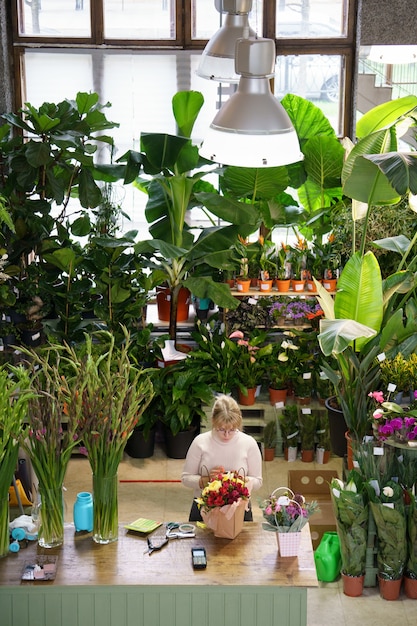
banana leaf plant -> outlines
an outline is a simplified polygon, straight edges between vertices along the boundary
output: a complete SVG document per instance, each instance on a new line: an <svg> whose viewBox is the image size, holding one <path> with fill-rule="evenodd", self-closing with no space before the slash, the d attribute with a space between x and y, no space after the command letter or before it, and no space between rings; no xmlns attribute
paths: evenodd
<svg viewBox="0 0 417 626"><path fill-rule="evenodd" d="M233 309L240 303L231 295L228 285L217 283L208 273L208 269L233 269L235 264L231 244L239 234L245 237L256 230L260 222L259 215L249 206L211 206L209 217L213 226L199 229L199 234L194 233L187 220L192 208L202 205L198 192L205 190L214 191L214 186L202 180L210 171L208 162L199 156L198 147L192 143L190 137L193 126L203 103L203 94L193 91L184 91L173 95L173 112L179 131L178 135L151 133L142 133L140 142L141 152L130 151L119 160L127 162L125 183L135 183L148 197L145 213L152 239L137 243L134 247L135 253L145 259L152 270L161 270L160 275L171 291L169 334L171 339L176 340L178 295L181 287L187 287L197 298L209 298L221 307ZM228 223L224 226L216 225L219 219Z"/></svg>
<svg viewBox="0 0 417 626"><path fill-rule="evenodd" d="M417 316L415 258L405 261L413 242L399 246L397 234L378 244L401 253L398 271L383 280L377 259L371 250L365 251L366 230L369 214L374 206L398 202L403 195L417 193L417 154L397 152L396 126L414 114L417 106L417 97L407 97L375 108L363 117L358 125L358 142L349 152L342 172L343 192L353 200L353 210L361 219L361 245L359 251L353 253L344 268L338 282L338 290L333 300L317 281L318 298L324 312L320 325L319 343L324 356L334 355L338 365L338 371L324 365L324 370L333 383L348 427L354 437L360 442L369 430L369 402L368 393L377 389L380 374L379 359L398 353L408 354L417 348ZM358 226L354 217L354 230Z"/></svg>

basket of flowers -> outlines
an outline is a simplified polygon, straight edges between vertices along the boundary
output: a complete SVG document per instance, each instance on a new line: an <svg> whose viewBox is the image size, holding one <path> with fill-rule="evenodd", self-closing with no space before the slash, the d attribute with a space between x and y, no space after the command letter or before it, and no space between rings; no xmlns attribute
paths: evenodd
<svg viewBox="0 0 417 626"><path fill-rule="evenodd" d="M248 502L250 494L246 484L245 478L236 471L231 471L219 475L207 484L202 491L201 496L196 501L201 513L201 515L206 526L213 530L214 536L224 538L233 539L240 533L243 527L244 513L248 506Z"/></svg>
<svg viewBox="0 0 417 626"><path fill-rule="evenodd" d="M286 487L279 487L273 491L271 495L260 503L260 507L262 511L265 522L262 523L263 530L275 532L279 550L281 557L293 557L298 555L301 538L301 530L309 520L310 516L319 509L316 501L307 504L304 497L300 494L296 494L290 489Z"/></svg>

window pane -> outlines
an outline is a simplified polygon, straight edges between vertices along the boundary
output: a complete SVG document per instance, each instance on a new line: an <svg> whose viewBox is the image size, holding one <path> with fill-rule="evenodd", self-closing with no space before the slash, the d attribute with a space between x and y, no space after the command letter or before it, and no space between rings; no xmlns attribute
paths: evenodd
<svg viewBox="0 0 417 626"><path fill-rule="evenodd" d="M90 0L33 0L29 3L25 2L19 2L19 35L24 36L55 37L91 37L90 24Z"/></svg>
<svg viewBox="0 0 417 626"><path fill-rule="evenodd" d="M218 83L202 79L196 75L200 54L181 51L170 51L146 53L102 50L80 51L37 49L25 51L26 101L37 107L44 102L59 102L67 98L74 99L78 91L93 91L98 93L101 104L109 102L112 106L105 110L106 117L121 126L108 132L115 140L116 150L115 161L129 149L139 150L140 132L163 132L175 134L176 130L171 101L176 91L192 89L200 91L204 94L204 105L195 125L193 135L195 143L200 143L215 114L220 100L218 93L221 89ZM131 221L125 220L121 227L123 232L138 228L140 239L148 237L148 226L144 216L147 196L130 185L124 187L120 181L117 185L123 211L130 215ZM102 157L103 162L110 162L110 152ZM194 219L200 218L198 211L194 211Z"/></svg>
<svg viewBox="0 0 417 626"><path fill-rule="evenodd" d="M288 38L327 38L338 37L346 35L346 21L345 17L346 13L345 6L347 6L348 0L298 0L290 2L286 0L277 0L276 31L277 38L287 37Z"/></svg>
<svg viewBox="0 0 417 626"><path fill-rule="evenodd" d="M274 93L280 100L288 93L296 94L314 102L323 112L332 124L337 134L341 134L340 104L343 97L344 85L342 67L343 58L338 55L298 55L294 56L278 56L275 71Z"/></svg>
<svg viewBox="0 0 417 626"><path fill-rule="evenodd" d="M215 6L215 0L192 0L191 10L192 12L192 39L197 39L208 40L221 26L224 23L225 15L218 12ZM249 23L252 29L260 36L262 32L262 0L253 0L251 12L249 14Z"/></svg>
<svg viewBox="0 0 417 626"><path fill-rule="evenodd" d="M175 39L175 0L104 0L104 30L106 38L119 39L135 39L144 40L167 39Z"/></svg>

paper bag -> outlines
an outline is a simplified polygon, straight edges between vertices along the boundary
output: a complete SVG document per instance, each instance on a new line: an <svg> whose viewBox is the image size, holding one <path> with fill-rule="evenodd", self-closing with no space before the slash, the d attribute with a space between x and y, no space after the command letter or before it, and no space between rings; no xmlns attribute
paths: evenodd
<svg viewBox="0 0 417 626"><path fill-rule="evenodd" d="M248 505L248 500L241 500L230 505L226 505L222 507L212 509L207 512L201 509L201 515L206 526L213 530L214 535L221 538L234 539L241 531L243 527L245 511Z"/></svg>

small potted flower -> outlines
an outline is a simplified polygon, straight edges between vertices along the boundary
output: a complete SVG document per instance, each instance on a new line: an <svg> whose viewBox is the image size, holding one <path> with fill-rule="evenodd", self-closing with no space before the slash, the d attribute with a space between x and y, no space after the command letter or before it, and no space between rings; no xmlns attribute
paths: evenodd
<svg viewBox="0 0 417 626"><path fill-rule="evenodd" d="M297 236L297 241L295 245L291 246L289 258L291 265L291 284L293 291L298 292L304 291L306 279L306 265L307 241L298 235Z"/></svg>
<svg viewBox="0 0 417 626"><path fill-rule="evenodd" d="M238 291L243 292L248 292L250 287L251 281L249 275L249 267L248 248L249 242L242 238L239 234L237 243L235 243L234 248L238 255L238 273L236 277L236 283Z"/></svg>
<svg viewBox="0 0 417 626"><path fill-rule="evenodd" d="M271 461L274 459L278 433L277 430L277 423L275 419L269 421L265 426L263 430L264 457L264 461Z"/></svg>
<svg viewBox="0 0 417 626"><path fill-rule="evenodd" d="M271 405L274 406L281 402L285 404L291 373L293 362L291 358L292 351L299 350L297 346L289 340L284 339L281 343L277 342L272 345L272 351L267 364L266 372L268 383L269 396Z"/></svg>
<svg viewBox="0 0 417 626"><path fill-rule="evenodd" d="M291 266L289 258L290 252L290 246L282 242L280 247L277 252L276 259L276 287L279 292L288 292L290 288L291 280Z"/></svg>
<svg viewBox="0 0 417 626"><path fill-rule="evenodd" d="M259 287L261 292L270 292L272 288L273 280L276 270L276 265L274 257L275 253L275 244L270 239L266 239L261 235L258 240L261 248L259 260L260 270L260 283Z"/></svg>
<svg viewBox="0 0 417 626"><path fill-rule="evenodd" d="M389 402L389 392L385 401L383 392L379 391L369 392L369 396L375 401L376 407L372 414L371 421L375 439L381 441L385 440L407 445L410 442L414 442L417 438L417 408L405 408L394 402ZM413 393L417 396L417 392Z"/></svg>
<svg viewBox="0 0 417 626"><path fill-rule="evenodd" d="M319 509L316 501L307 504L304 497L300 494L296 494L288 488L280 487L273 491L271 495L260 503L260 507L265 521L261 524L263 529L270 532L275 532L281 557L286 557L297 556L301 539L301 531L314 513Z"/></svg>

